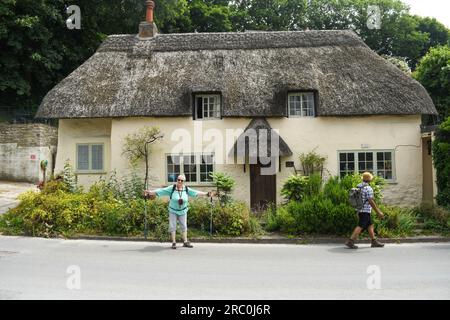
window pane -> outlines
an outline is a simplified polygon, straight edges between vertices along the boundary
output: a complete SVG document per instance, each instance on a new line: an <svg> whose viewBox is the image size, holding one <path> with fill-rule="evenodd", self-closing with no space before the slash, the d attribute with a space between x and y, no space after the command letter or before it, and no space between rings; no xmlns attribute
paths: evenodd
<svg viewBox="0 0 450 320"><path fill-rule="evenodd" d="M392 171L387 171L385 172L385 176L386 178L384 179L393 179Z"/></svg>
<svg viewBox="0 0 450 320"><path fill-rule="evenodd" d="M89 145L78 145L77 157L77 169L80 170L89 170Z"/></svg>
<svg viewBox="0 0 450 320"><path fill-rule="evenodd" d="M384 153L380 152L378 152L377 155L377 161L381 161L384 160L383 157Z"/></svg>
<svg viewBox="0 0 450 320"><path fill-rule="evenodd" d="M196 100L196 109L197 107L196 114L196 118L198 119L202 119L203 117L203 99L200 97L199 96Z"/></svg>
<svg viewBox="0 0 450 320"><path fill-rule="evenodd" d="M213 172L213 164L214 158L213 160L213 155L202 155L201 159L200 170L200 181L203 182L208 182L212 181L212 179L209 174Z"/></svg>
<svg viewBox="0 0 450 320"><path fill-rule="evenodd" d="M340 161L342 162L347 160L346 153L340 153L339 158L340 156Z"/></svg>
<svg viewBox="0 0 450 320"><path fill-rule="evenodd" d="M103 145L92 145L92 170L103 170Z"/></svg>
<svg viewBox="0 0 450 320"><path fill-rule="evenodd" d="M377 168L380 170L386 169L385 168L384 162L377 162Z"/></svg>
<svg viewBox="0 0 450 320"><path fill-rule="evenodd" d="M355 159L355 158L353 153L348 153L347 155L347 159L348 161L352 161L352 163Z"/></svg>
<svg viewBox="0 0 450 320"><path fill-rule="evenodd" d="M310 93L309 95L308 93L307 106L308 104L308 109L309 113L308 116L314 116L314 94Z"/></svg>
<svg viewBox="0 0 450 320"><path fill-rule="evenodd" d="M358 153L358 158L360 162L363 161L365 161L366 157L364 156L367 154L363 153Z"/></svg>
<svg viewBox="0 0 450 320"><path fill-rule="evenodd" d="M176 182L177 177L180 173L180 156L167 156L167 178L168 182Z"/></svg>
<svg viewBox="0 0 450 320"><path fill-rule="evenodd" d="M391 153L389 152L385 152L387 153L384 153L385 160L391 160Z"/></svg>

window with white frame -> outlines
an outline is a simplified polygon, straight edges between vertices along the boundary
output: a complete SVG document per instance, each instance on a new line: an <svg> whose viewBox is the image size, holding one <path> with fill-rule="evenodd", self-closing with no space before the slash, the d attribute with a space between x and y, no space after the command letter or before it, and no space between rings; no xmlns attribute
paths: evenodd
<svg viewBox="0 0 450 320"><path fill-rule="evenodd" d="M314 92L301 92L297 93L288 93L288 117L315 117L314 104L315 106L314 99Z"/></svg>
<svg viewBox="0 0 450 320"><path fill-rule="evenodd" d="M104 171L104 144L77 144L77 171Z"/></svg>
<svg viewBox="0 0 450 320"><path fill-rule="evenodd" d="M175 182L179 174L184 174L186 177L186 182L191 183L208 183L212 182L212 178L210 177L210 173L214 172L214 154L190 154L186 155L166 155L167 175L167 182L170 183Z"/></svg>
<svg viewBox="0 0 450 320"><path fill-rule="evenodd" d="M370 172L389 181L395 181L394 160L394 152L391 150L376 150L374 151L343 151L339 152L339 171L340 177L344 177L345 175L357 173Z"/></svg>
<svg viewBox="0 0 450 320"><path fill-rule="evenodd" d="M198 120L207 119L220 119L221 116L220 111L220 94L213 94L205 95L195 95L195 102L194 119Z"/></svg>

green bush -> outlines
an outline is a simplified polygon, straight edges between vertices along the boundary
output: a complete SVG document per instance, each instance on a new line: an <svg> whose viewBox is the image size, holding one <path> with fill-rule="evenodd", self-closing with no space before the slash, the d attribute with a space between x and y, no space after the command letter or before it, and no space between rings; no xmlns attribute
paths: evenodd
<svg viewBox="0 0 450 320"><path fill-rule="evenodd" d="M372 220L375 226L375 230L379 237L402 237L406 236L413 235L415 227L416 227L417 219L416 215L413 209L408 208L396 207L392 206L380 205L380 209L384 214L384 219L380 220L374 213L372 216Z"/></svg>
<svg viewBox="0 0 450 320"><path fill-rule="evenodd" d="M282 189L281 188L281 193L285 199L289 201L293 200L295 201L299 201L304 197L306 185L307 185L307 177L306 177L299 175L291 175L284 183Z"/></svg>
<svg viewBox="0 0 450 320"><path fill-rule="evenodd" d="M215 173L210 173L210 176L213 180L213 182L217 192L217 196L221 203L224 204L230 201L232 199L229 195L235 185L235 180L230 176L224 173L220 172L213 172Z"/></svg>
<svg viewBox="0 0 450 320"><path fill-rule="evenodd" d="M439 205L444 206L450 209L450 117L448 117L439 127L437 132L435 141L433 143L432 147L433 159L436 170L438 193L436 198Z"/></svg>
<svg viewBox="0 0 450 320"><path fill-rule="evenodd" d="M348 203L348 199L349 195L348 190L344 188L339 177L332 177L330 178L329 178L325 185L323 191L325 199L326 198L331 200L333 204L337 205L341 204L345 204Z"/></svg>
<svg viewBox="0 0 450 320"><path fill-rule="evenodd" d="M249 208L245 203L237 201L230 201L224 204L215 202L211 205L207 200L201 199L200 199L190 201L190 207L188 215L188 222L191 227L206 231L210 231L211 211L212 215L213 232L217 234L232 236L238 236L244 234L248 234L252 231L258 231L255 225L255 221L251 221L252 215Z"/></svg>
<svg viewBox="0 0 450 320"><path fill-rule="evenodd" d="M418 217L424 224L424 229L433 232L450 232L450 211L444 207L435 205L431 203L424 203L415 209L415 213Z"/></svg>
<svg viewBox="0 0 450 320"><path fill-rule="evenodd" d="M321 194L322 188L322 177L318 174L312 174L312 175L308 177L306 186L305 187L305 196L310 197L317 196Z"/></svg>

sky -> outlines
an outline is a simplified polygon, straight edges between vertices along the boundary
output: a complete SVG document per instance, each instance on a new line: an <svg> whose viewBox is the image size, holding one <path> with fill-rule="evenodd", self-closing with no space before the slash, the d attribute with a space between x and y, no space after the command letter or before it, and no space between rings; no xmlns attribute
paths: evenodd
<svg viewBox="0 0 450 320"><path fill-rule="evenodd" d="M413 14L425 17L426 16L433 17L437 19L437 20L445 25L450 29L450 0L401 0L410 6L410 13Z"/></svg>

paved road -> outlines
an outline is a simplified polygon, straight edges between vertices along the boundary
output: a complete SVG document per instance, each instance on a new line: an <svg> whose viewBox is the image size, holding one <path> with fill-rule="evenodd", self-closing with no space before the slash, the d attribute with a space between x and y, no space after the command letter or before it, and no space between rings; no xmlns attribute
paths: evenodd
<svg viewBox="0 0 450 320"><path fill-rule="evenodd" d="M18 195L26 191L33 190L37 190L36 186L30 183L14 182L0 181L0 214L7 212L9 208L12 208L18 205L19 201L17 198Z"/></svg>
<svg viewBox="0 0 450 320"><path fill-rule="evenodd" d="M47 239L0 236L0 299L220 299L446 299L450 299L450 243L389 245L383 249L372 249L364 245L358 251L352 251L337 245L310 245L196 244L195 249L181 248L172 251L167 244L136 242L127 242ZM369 265L378 266L381 275L379 284L381 289L368 290L367 279L372 286L376 286L376 268L367 273ZM76 274L80 274L78 283Z"/></svg>

